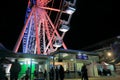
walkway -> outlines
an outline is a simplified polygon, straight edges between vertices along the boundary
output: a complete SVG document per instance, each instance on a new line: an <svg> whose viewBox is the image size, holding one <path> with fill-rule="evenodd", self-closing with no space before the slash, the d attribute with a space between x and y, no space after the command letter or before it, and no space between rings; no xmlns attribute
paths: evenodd
<svg viewBox="0 0 120 80"><path fill-rule="evenodd" d="M117 77L99 77L89 78L89 80L120 80L120 76L115 76ZM67 80L82 80L80 79L64 79Z"/></svg>

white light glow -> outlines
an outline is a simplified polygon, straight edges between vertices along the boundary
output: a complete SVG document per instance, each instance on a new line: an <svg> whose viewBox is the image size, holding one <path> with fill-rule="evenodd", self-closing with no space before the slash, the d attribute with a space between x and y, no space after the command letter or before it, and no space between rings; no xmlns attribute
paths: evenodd
<svg viewBox="0 0 120 80"><path fill-rule="evenodd" d="M109 51L108 54L107 52L108 56L112 56L112 55Z"/></svg>
<svg viewBox="0 0 120 80"><path fill-rule="evenodd" d="M75 59L70 59L72 61Z"/></svg>
<svg viewBox="0 0 120 80"><path fill-rule="evenodd" d="M66 11L66 13L71 14L73 14L74 13L76 9L71 7L68 7Z"/></svg>
<svg viewBox="0 0 120 80"><path fill-rule="evenodd" d="M63 54L63 58L64 57L68 56L68 54Z"/></svg>
<svg viewBox="0 0 120 80"><path fill-rule="evenodd" d="M62 26L59 30L63 32L67 32L70 28L68 26L64 25L62 25Z"/></svg>

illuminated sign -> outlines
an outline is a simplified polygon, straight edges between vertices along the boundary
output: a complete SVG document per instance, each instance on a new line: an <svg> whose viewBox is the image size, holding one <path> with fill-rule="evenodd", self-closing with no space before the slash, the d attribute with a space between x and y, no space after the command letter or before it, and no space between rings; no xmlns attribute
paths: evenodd
<svg viewBox="0 0 120 80"><path fill-rule="evenodd" d="M80 54L80 53L76 55L76 59L87 60L88 60L88 55L84 54Z"/></svg>

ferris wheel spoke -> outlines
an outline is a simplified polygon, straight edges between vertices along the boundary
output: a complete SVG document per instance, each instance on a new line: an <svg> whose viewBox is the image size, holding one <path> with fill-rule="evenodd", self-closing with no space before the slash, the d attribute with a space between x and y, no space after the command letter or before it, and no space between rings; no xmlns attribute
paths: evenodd
<svg viewBox="0 0 120 80"><path fill-rule="evenodd" d="M48 50L48 47L50 47L50 49L53 49L53 47L52 44L51 44L47 47L47 42L51 39L52 31L54 30L52 28L51 25L49 24L49 21L47 19L45 15L46 12L43 9L42 14L40 10L38 12L39 12L39 14L42 16L43 19L41 20L44 27L43 29L45 30L43 32L41 36L43 36L44 39L43 43L44 43L44 52L43 53L46 54L47 49ZM45 36L45 33L46 33L46 36ZM46 42L47 39L47 42ZM41 33L41 32L40 32ZM46 37L46 38L45 37Z"/></svg>
<svg viewBox="0 0 120 80"><path fill-rule="evenodd" d="M61 10L59 9L46 7L40 7L38 8L43 9L52 11L61 12ZM62 11L62 13L68 13L66 11Z"/></svg>
<svg viewBox="0 0 120 80"><path fill-rule="evenodd" d="M46 13L46 16L50 23L53 29L55 30L55 34L59 37L62 37L60 35L53 24L52 23L50 19ZM67 49L67 48L64 42L62 43L64 44L62 44L65 49Z"/></svg>
<svg viewBox="0 0 120 80"><path fill-rule="evenodd" d="M38 26L39 25L35 24L35 28L36 40L37 49L37 53L40 54L40 45L39 47L40 43L39 34L38 27ZM34 14L34 19L35 23L37 23L37 19L36 12L34 12L33 16Z"/></svg>
<svg viewBox="0 0 120 80"><path fill-rule="evenodd" d="M51 7L53 7L54 1L55 0L52 0ZM51 14L51 10L49 13L49 17Z"/></svg>

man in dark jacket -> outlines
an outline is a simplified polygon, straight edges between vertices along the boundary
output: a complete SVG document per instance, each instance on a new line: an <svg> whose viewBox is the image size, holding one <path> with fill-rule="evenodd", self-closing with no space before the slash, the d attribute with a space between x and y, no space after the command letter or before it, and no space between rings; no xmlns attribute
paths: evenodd
<svg viewBox="0 0 120 80"><path fill-rule="evenodd" d="M84 64L81 69L82 79L83 80L88 80L88 75L86 65Z"/></svg>
<svg viewBox="0 0 120 80"><path fill-rule="evenodd" d="M6 80L6 74L5 69L3 65L4 64L0 64L0 80Z"/></svg>
<svg viewBox="0 0 120 80"><path fill-rule="evenodd" d="M64 80L64 69L62 65L61 64L59 70L60 80Z"/></svg>
<svg viewBox="0 0 120 80"><path fill-rule="evenodd" d="M17 80L18 78L19 73L21 70L21 66L17 59L16 58L14 63L13 61L10 71L10 80Z"/></svg>

